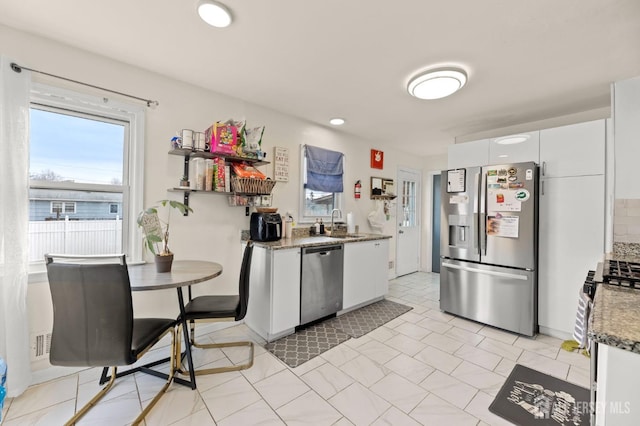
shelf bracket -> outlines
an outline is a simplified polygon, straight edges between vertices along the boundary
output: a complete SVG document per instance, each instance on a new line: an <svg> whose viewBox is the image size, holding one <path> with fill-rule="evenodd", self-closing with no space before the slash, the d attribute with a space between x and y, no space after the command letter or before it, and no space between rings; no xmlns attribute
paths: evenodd
<svg viewBox="0 0 640 426"><path fill-rule="evenodd" d="M183 177L184 175L187 179L188 181L189 177L189 165L190 155L189 157L188 155L184 157L184 164Z"/></svg>
<svg viewBox="0 0 640 426"><path fill-rule="evenodd" d="M183 202L186 206L189 206L189 199L190 191L185 191L184 193L184 197ZM184 216L188 216L188 210L185 210Z"/></svg>
<svg viewBox="0 0 640 426"><path fill-rule="evenodd" d="M250 214L250 210L249 206L246 206L245 209L245 216L249 216Z"/></svg>

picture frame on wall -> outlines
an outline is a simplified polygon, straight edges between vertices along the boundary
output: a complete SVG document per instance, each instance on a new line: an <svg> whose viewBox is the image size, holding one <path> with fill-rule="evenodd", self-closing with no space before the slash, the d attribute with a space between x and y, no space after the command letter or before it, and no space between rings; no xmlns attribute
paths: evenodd
<svg viewBox="0 0 640 426"><path fill-rule="evenodd" d="M383 151L375 149L371 149L370 158L370 167L376 169L383 169L384 153Z"/></svg>

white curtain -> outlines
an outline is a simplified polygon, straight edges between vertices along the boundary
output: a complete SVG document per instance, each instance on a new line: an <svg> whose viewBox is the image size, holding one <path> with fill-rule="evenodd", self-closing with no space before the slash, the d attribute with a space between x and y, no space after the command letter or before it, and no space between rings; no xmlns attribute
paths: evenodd
<svg viewBox="0 0 640 426"><path fill-rule="evenodd" d="M0 56L0 355L6 362L8 367L6 388L8 397L19 396L29 386L31 379L27 302L28 260L28 219L29 121L30 73L24 70L18 74L10 68L11 61L8 57Z"/></svg>

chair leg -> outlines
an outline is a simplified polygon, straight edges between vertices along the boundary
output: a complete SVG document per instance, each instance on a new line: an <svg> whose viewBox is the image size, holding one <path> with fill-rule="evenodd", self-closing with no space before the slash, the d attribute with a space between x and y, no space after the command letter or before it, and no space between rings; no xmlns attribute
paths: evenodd
<svg viewBox="0 0 640 426"><path fill-rule="evenodd" d="M111 375L110 379L104 387L86 404L69 420L65 424L65 426L75 425L76 422L90 410L93 406L97 404L100 399L110 390L113 385L115 381L117 371L117 367L111 367Z"/></svg>
<svg viewBox="0 0 640 426"><path fill-rule="evenodd" d="M140 415L133 421L132 425L139 425L143 421L145 417L156 404L168 389L173 379L176 368L176 340L177 342L175 330L173 327L170 331L172 338L171 349L170 362L169 375L166 382L150 403L146 406Z"/></svg>
<svg viewBox="0 0 640 426"><path fill-rule="evenodd" d="M237 365L195 370L195 375L203 375L236 371L247 369L253 366L254 358L254 343L250 341L244 341L218 343L204 344L195 342L195 324L191 322L190 327L191 331L190 338L190 344L195 347L203 349L248 346L250 350L249 355L249 359L246 363ZM178 367L177 371L183 374L189 374L189 370L185 368L182 364L180 356L178 355ZM179 331L181 326L179 325Z"/></svg>

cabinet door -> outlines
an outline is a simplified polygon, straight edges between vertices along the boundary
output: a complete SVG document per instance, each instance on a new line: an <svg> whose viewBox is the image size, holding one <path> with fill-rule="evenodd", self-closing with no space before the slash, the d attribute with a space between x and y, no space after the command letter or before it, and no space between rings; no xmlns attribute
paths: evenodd
<svg viewBox="0 0 640 426"><path fill-rule="evenodd" d="M295 249L277 250L271 250L272 254L271 271L271 310L272 318L270 334L273 335L293 328L300 324L300 247Z"/></svg>
<svg viewBox="0 0 640 426"><path fill-rule="evenodd" d="M568 337L572 334L575 323L578 295L588 271L593 270L602 258L604 251L604 215L605 187L603 175L592 176L553 178L545 179L542 184L539 210L539 234L538 315L539 325L561 333L556 337Z"/></svg>
<svg viewBox="0 0 640 426"><path fill-rule="evenodd" d="M462 168L474 166L482 166L488 164L489 158L489 142L488 138L483 140L474 141L450 145L448 147L448 169Z"/></svg>
<svg viewBox="0 0 640 426"><path fill-rule="evenodd" d="M376 283L379 278L374 260L378 254L374 241L369 241L365 242L357 242L344 244L344 268L343 291L343 308L344 310L375 298L377 287ZM386 279L386 270L383 277Z"/></svg>
<svg viewBox="0 0 640 426"><path fill-rule="evenodd" d="M605 119L542 130L540 134L540 146L541 178L604 174L605 159L606 126Z"/></svg>
<svg viewBox="0 0 640 426"><path fill-rule="evenodd" d="M490 139L489 146L489 164L498 164L524 162L532 161L538 164L539 160L539 149L540 131L521 133L514 135ZM509 143L517 138L528 138L519 143Z"/></svg>

